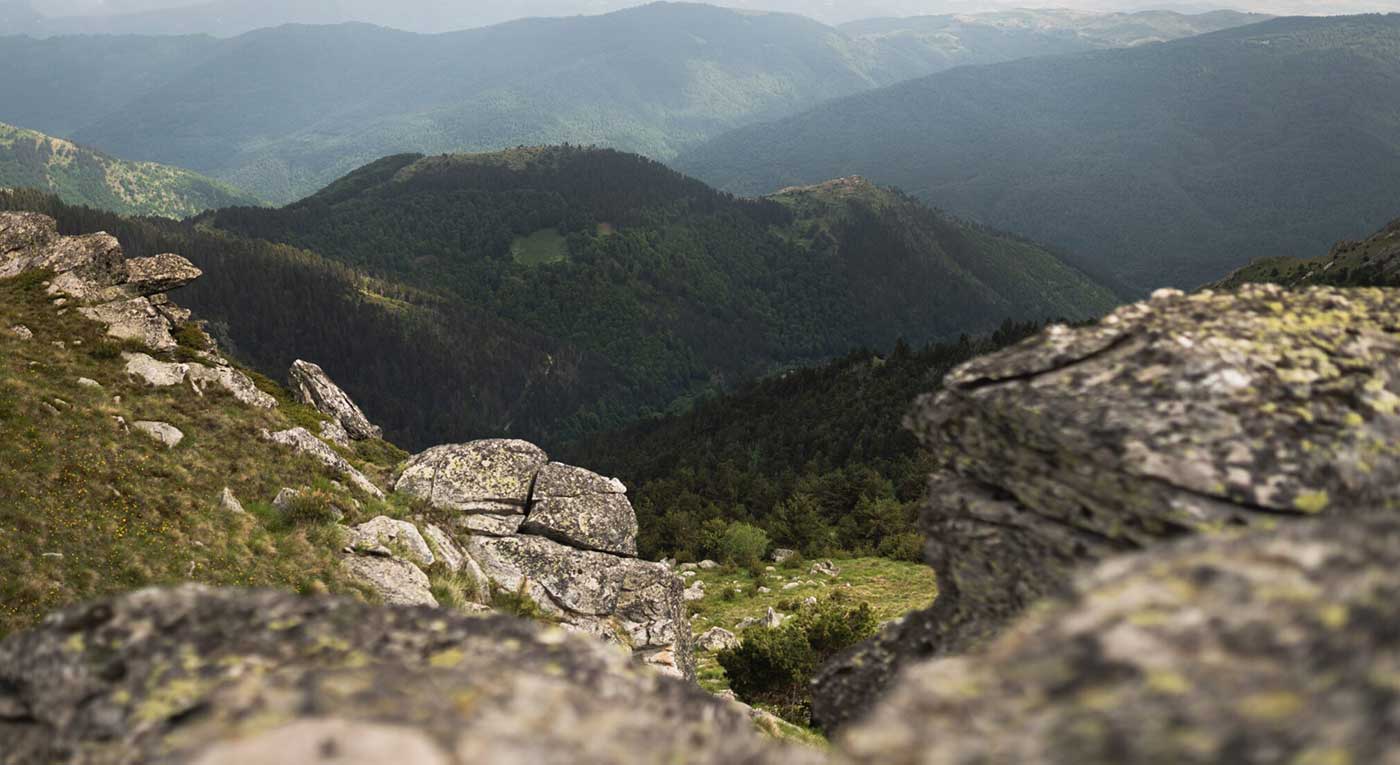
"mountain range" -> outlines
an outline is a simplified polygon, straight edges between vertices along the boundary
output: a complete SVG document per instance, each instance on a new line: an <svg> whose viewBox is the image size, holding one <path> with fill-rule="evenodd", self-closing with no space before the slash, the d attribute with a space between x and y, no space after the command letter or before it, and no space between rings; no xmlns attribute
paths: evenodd
<svg viewBox="0 0 1400 765"><path fill-rule="evenodd" d="M285 26L223 39L201 36L0 37L0 53L12 74L0 81L0 119L100 148L119 157L178 165L219 179L273 202L297 200L361 165L390 154L475 151L564 142L619 148L664 160L735 127L784 117L826 101L967 63L984 63L1040 53L1090 49L1190 34L1256 20L1241 14L1090 16L1051 12L834 28L796 15L745 12L702 5L659 3L601 16L526 20L450 34L424 35L364 25Z"/></svg>
<svg viewBox="0 0 1400 765"><path fill-rule="evenodd" d="M0 187L29 187L53 192L65 201L126 214L182 218L208 209L236 205L257 204L257 199L221 183L178 168L146 162L126 162L64 140L0 123Z"/></svg>
<svg viewBox="0 0 1400 765"><path fill-rule="evenodd" d="M718 186L738 193L766 193L776 188L859 172L963 216L1017 231L1065 249L1080 267L1134 295L1168 284L1193 288L1259 256L1306 256L1374 229L1393 216L1393 191L1400 186L1400 120L1390 102L1400 89L1400 15L1312 19L1292 17L1161 44L969 67L830 102L791 118L741 129L682 155L674 166Z"/></svg>

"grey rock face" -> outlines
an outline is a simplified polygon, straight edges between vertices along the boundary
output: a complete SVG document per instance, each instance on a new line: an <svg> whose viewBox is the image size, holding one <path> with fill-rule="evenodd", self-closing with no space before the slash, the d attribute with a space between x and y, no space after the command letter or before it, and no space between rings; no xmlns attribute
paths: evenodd
<svg viewBox="0 0 1400 765"><path fill-rule="evenodd" d="M350 547L357 550L384 547L421 566L430 566L435 562L435 556L423 536L412 523L380 516L351 529Z"/></svg>
<svg viewBox="0 0 1400 765"><path fill-rule="evenodd" d="M147 298L139 297L78 309L87 319L108 325L108 336L121 340L129 340L138 342L153 350L162 351L174 350L178 345L171 334L169 321L159 313Z"/></svg>
<svg viewBox="0 0 1400 765"><path fill-rule="evenodd" d="M342 558L342 565L349 575L369 586L387 605L412 605L439 606L438 602L431 592L429 579L421 569L408 560L388 556L351 554Z"/></svg>
<svg viewBox="0 0 1400 765"><path fill-rule="evenodd" d="M151 257L130 259L125 262L126 275L125 284L134 292L144 297L168 292L188 285L202 276L203 272L186 259L176 254L162 254Z"/></svg>
<svg viewBox="0 0 1400 765"><path fill-rule="evenodd" d="M1392 681L1400 669L1400 578L1392 574L1400 560L1400 521L1389 513L1386 518L1321 520L1286 525L1280 532L1254 532L1241 538L1203 539L1108 561L1077 580L1062 600L1036 610L979 653L919 664L900 677L892 694L867 723L850 728L843 741L855 762L886 765L964 763L1219 763L1386 762L1400 745L1393 721L1400 712L1400 698Z"/></svg>
<svg viewBox="0 0 1400 765"><path fill-rule="evenodd" d="M135 380L139 380L152 387L172 387L183 383L189 371L189 364L161 362L146 354L125 352L121 355L126 362L125 370L127 375Z"/></svg>
<svg viewBox="0 0 1400 765"><path fill-rule="evenodd" d="M184 439L184 433L168 423L151 421L138 421L131 424L132 428L171 449L179 445Z"/></svg>
<svg viewBox="0 0 1400 765"><path fill-rule="evenodd" d="M574 498L595 495L619 495L628 493L625 485L616 478L607 478L591 471L561 463L549 463L540 470L537 477L534 492L535 498Z"/></svg>
<svg viewBox="0 0 1400 765"><path fill-rule="evenodd" d="M1064 593L1076 568L1178 538L1319 515L1349 515L1371 508L1400 508L1400 455L1392 447L1400 433L1400 291L1375 289L1283 291L1273 286L1249 286L1236 293L1162 291L1151 300L1120 309L1095 326L1080 329L1054 328L1012 349L974 361L948 375L943 393L922 399L909 423L942 465L931 481L923 525L928 541L925 557L939 574L939 595L931 613L911 617L893 633L839 658L817 676L813 716L830 730L866 710L905 660L961 652L994 636L1010 620L1044 596Z"/></svg>
<svg viewBox="0 0 1400 765"><path fill-rule="evenodd" d="M320 437L325 440L342 447L349 448L353 446L353 440L350 435L338 421L330 420L320 422Z"/></svg>
<svg viewBox="0 0 1400 765"><path fill-rule="evenodd" d="M458 543L439 526L429 524L424 526L421 531L423 537L431 543L436 552L436 556L442 561L449 571L456 572L462 571L466 566L468 559L465 552Z"/></svg>
<svg viewBox="0 0 1400 765"><path fill-rule="evenodd" d="M304 428L299 427L275 433L263 432L264 439L289 447L299 453L309 456L344 477L356 488L376 498L383 498L383 492L362 473L351 465L346 460Z"/></svg>
<svg viewBox="0 0 1400 765"><path fill-rule="evenodd" d="M535 477L549 460L547 456L538 446L517 440L487 440L464 444L438 446L417 455L408 464L396 484L396 491L428 501L437 509L470 513L525 514Z"/></svg>
<svg viewBox="0 0 1400 765"><path fill-rule="evenodd" d="M188 376L195 390L202 393L213 386L221 387L241 403L247 406L263 409L272 409L278 406L276 398L258 388L246 374L229 366L216 366L210 367L191 362L188 369Z"/></svg>
<svg viewBox="0 0 1400 765"><path fill-rule="evenodd" d="M458 520L456 525L468 533L487 536L495 536L500 537L517 535L525 519L522 515L500 515L485 513L478 513L464 516Z"/></svg>
<svg viewBox="0 0 1400 765"><path fill-rule="evenodd" d="M547 612L575 628L632 648L639 658L661 670L689 678L695 677L688 618L681 594L681 581L665 566L562 545L542 537L525 535L510 537L474 536L464 540L467 555L478 565L485 579L504 591L516 592L522 589Z"/></svg>
<svg viewBox="0 0 1400 765"><path fill-rule="evenodd" d="M320 366L304 361L298 360L293 363L289 373L291 388L300 401L335 419L351 438L358 440L382 438L382 429L373 425L349 396L333 382Z"/></svg>
<svg viewBox="0 0 1400 765"><path fill-rule="evenodd" d="M188 587L166 591L147 591L63 612L33 631L0 642L0 764L67 763L82 765L105 763L302 765L335 753L335 762L392 762L404 765L513 765L528 762L594 765L816 763L822 758L813 750L782 747L758 735L739 711L687 684L640 671L616 648L512 618L468 616L421 608L365 606L344 600Z"/></svg>
<svg viewBox="0 0 1400 765"><path fill-rule="evenodd" d="M522 533L542 535L581 549L596 550L634 558L637 553L636 540L638 528L635 512L626 497L620 494L596 494L587 496L537 499L531 504L529 515L521 527Z"/></svg>

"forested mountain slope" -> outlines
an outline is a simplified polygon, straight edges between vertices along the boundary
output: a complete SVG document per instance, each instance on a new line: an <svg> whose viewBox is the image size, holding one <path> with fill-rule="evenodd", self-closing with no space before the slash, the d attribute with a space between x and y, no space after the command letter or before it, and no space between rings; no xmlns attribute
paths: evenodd
<svg viewBox="0 0 1400 765"><path fill-rule="evenodd" d="M682 157L675 166L723 188L750 194L857 172L903 189L955 213L1011 229L1067 249L1079 266L1144 291L1162 285L1196 286L1263 255L1309 256L1341 238L1361 236L1393 217L1394 189L1400 188L1400 120L1391 103L1400 88L1400 15L1306 19L1285 19L1158 45L959 69L824 105L800 116L732 133Z"/></svg>
<svg viewBox="0 0 1400 765"><path fill-rule="evenodd" d="M559 425L561 434L591 432L674 406L689 396L741 382L785 366L820 361L859 347L890 348L901 338L917 343L991 329L1006 318L1088 317L1114 305L1113 295L1035 244L948 218L896 193L853 178L751 201L728 196L644 158L612 151L557 147L481 155L397 156L369 165L303 201L278 210L239 207L208 214L200 223L242 236L286 243L441 297L448 311L478 312L609 364L622 384Z"/></svg>
<svg viewBox="0 0 1400 765"><path fill-rule="evenodd" d="M427 36L360 24L266 28L234 38L71 36L44 40L0 36L0 56L11 75L0 79L0 119L101 148L120 156L188 167L280 203L300 198L359 166L393 152L449 152L500 149L521 145L568 142L615 147L663 159L735 127L786 116L824 101L938 71L964 61L998 60L1041 52L1038 40L1064 33L1011 31L965 19L958 29L931 35L850 34L799 16L739 11L697 4L659 3L600 16L526 20L478 29ZM1173 35L1219 22L1174 24Z"/></svg>
<svg viewBox="0 0 1400 765"><path fill-rule="evenodd" d="M283 209L231 208L184 223L133 220L61 205L48 196L20 193L0 197L0 205L51 213L69 233L110 230L134 256L180 251L212 276L186 289L183 302L212 324L226 346L263 372L279 376L295 358L317 357L398 443L413 447L485 436L525 436L551 447L576 436L619 426L788 366L824 361L858 347L891 348L902 338L914 343L992 329L1006 318L1088 317L1112 307L1113 296L1045 250L1011 236L963 224L890 192L854 180L758 200L736 200L638 156L561 147L477 156L387 158L348 176L312 198Z"/></svg>
<svg viewBox="0 0 1400 765"><path fill-rule="evenodd" d="M52 191L65 201L120 213L181 218L212 208L258 203L255 198L221 183L178 168L146 162L126 162L63 140L0 123L0 187L29 187Z"/></svg>

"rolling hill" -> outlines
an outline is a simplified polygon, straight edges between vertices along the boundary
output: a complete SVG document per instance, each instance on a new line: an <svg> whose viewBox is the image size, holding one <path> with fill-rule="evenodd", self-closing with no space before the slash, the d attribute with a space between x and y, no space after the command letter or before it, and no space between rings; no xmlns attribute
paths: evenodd
<svg viewBox="0 0 1400 765"><path fill-rule="evenodd" d="M126 36L0 37L0 58L15 69L0 81L0 118L127 157L187 167L281 204L305 196L357 167L391 153L479 151L564 142L619 148L664 160L730 129L793 114L824 101L917 77L967 61L999 60L1042 51L1041 37L1052 37L1056 51L1066 45L1063 31L1033 32L964 20L958 29L934 35L853 34L795 15L738 11L703 5L659 3L600 16L526 20L454 33L424 35L365 25L283 26L224 39L198 35L137 37ZM1179 17L1172 34L1213 27L1218 18Z"/></svg>
<svg viewBox="0 0 1400 765"><path fill-rule="evenodd" d="M1343 287L1400 287L1400 218L1368 239L1357 241L1345 241L1336 245L1327 256L1309 259L1278 257L1261 258L1240 269L1212 287L1231 289L1246 283L1274 283L1289 287L1320 285Z"/></svg>
<svg viewBox="0 0 1400 765"><path fill-rule="evenodd" d="M296 357L336 359L333 373L399 442L412 446L490 435L524 435L549 445L688 405L689 400L789 366L819 362L861 346L884 348L990 330L1006 318L1087 317L1112 307L1114 297L1049 252L1026 241L949 218L902 196L855 181L797 190L766 200L736 200L638 156L603 150L556 148L473 156L394 156L369 165L303 201L281 209L229 208L182 223L156 224L76 210L45 198L17 195L9 204L57 216L69 232L108 229L135 255L178 250L214 277L186 289L185 301L255 368L278 375Z"/></svg>
<svg viewBox="0 0 1400 765"><path fill-rule="evenodd" d="M598 360L616 379L593 402L554 422L545 436L567 436L606 429L786 366L817 362L859 347L888 348L902 338L919 343L992 329L1006 318L1087 317L1112 307L1113 295L1035 244L946 217L914 201L855 178L794 190L760 200L733 199L640 156L611 151L554 146L481 155L393 156L364 167L302 201L280 209L232 208L205 215L197 222L232 234L290 245L440 298L448 311L477 312L571 350L570 356Z"/></svg>
<svg viewBox="0 0 1400 765"><path fill-rule="evenodd" d="M65 201L119 213L182 218L212 208L258 203L255 198L221 183L178 168L146 162L126 162L78 145L31 131L0 124L0 187L32 187L53 192Z"/></svg>
<svg viewBox="0 0 1400 765"><path fill-rule="evenodd" d="M1015 230L1066 249L1079 266L1134 293L1165 285L1197 286L1262 255L1307 256L1342 238L1361 236L1392 217L1394 189L1400 188L1400 120L1390 102L1400 87L1400 15L1280 20L1168 43L959 69L826 104L799 116L736 131L682 156L674 166L722 188L741 193L764 193L783 186L858 172L970 218Z"/></svg>

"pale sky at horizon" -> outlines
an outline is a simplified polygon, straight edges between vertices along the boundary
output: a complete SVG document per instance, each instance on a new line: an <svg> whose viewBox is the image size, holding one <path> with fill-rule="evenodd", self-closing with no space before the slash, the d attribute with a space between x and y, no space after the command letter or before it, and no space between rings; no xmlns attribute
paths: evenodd
<svg viewBox="0 0 1400 765"><path fill-rule="evenodd" d="M769 10L799 13L831 24L871 17L980 12L1024 8L1067 8L1090 11L1131 11L1157 9L1191 12L1228 9L1283 15L1400 12L1400 0L1175 0L720 0L711 4L758 10ZM396 14L488 24L522 17L601 13L642 4L636 0L220 0L220 2L244 2L276 13L268 6L305 7L328 13L341 12L348 18L379 22ZM210 0L30 0L34 7L47 15L131 12L205 4Z"/></svg>

